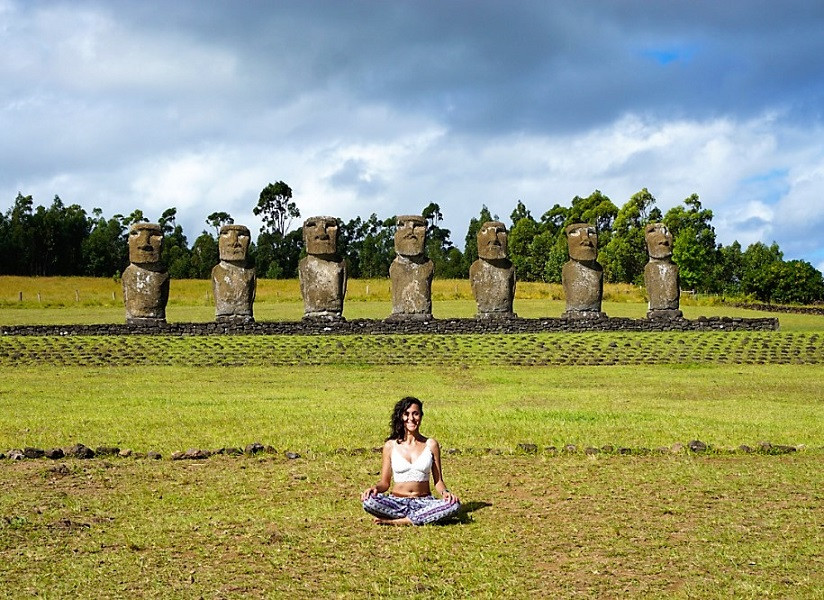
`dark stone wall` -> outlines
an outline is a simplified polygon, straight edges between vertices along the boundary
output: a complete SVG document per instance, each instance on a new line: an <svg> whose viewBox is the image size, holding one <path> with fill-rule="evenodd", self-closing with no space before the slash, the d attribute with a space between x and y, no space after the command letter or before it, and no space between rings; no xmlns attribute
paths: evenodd
<svg viewBox="0 0 824 600"><path fill-rule="evenodd" d="M147 326L119 324L71 325L24 325L0 326L0 335L75 336L137 335L199 336L208 335L325 335L414 334L456 334L568 332L601 332L616 331L639 332L674 331L773 331L779 328L778 318L701 317L694 319L638 319L605 317L596 319L563 319L559 318L495 320L463 319L434 319L429 321L389 322L365 319L322 323L305 321L261 322L242 324L208 322L204 323L169 323Z"/></svg>
<svg viewBox="0 0 824 600"><path fill-rule="evenodd" d="M776 305L757 303L736 303L731 305L743 309L783 313L807 314L814 315L824 316L824 306L796 306Z"/></svg>

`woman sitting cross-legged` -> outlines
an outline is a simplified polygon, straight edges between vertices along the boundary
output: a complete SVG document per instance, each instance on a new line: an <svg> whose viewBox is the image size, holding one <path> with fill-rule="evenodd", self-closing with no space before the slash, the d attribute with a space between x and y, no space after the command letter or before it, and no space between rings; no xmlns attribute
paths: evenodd
<svg viewBox="0 0 824 600"><path fill-rule="evenodd" d="M422 402L415 397L405 397L395 405L391 422L391 434L383 446L381 475L378 483L363 492L361 497L365 511L376 517L375 523L385 525L421 525L438 522L457 514L460 509L459 499L447 489L443 479L439 443L433 438L426 438L420 432L420 425L423 415ZM436 499L431 495L430 474L441 499ZM390 487L390 478L394 480L394 486L391 493L386 493Z"/></svg>

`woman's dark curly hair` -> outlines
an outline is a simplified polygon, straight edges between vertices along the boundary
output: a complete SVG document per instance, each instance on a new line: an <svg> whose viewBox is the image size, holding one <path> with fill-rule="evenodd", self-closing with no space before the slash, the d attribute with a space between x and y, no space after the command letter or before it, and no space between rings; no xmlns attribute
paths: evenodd
<svg viewBox="0 0 824 600"><path fill-rule="evenodd" d="M423 416L423 402L416 397L408 396L403 398L395 404L390 423L391 432L389 437L385 440L391 440L402 441L405 434L405 429L403 420L403 416L410 406L417 404L420 409L421 416Z"/></svg>

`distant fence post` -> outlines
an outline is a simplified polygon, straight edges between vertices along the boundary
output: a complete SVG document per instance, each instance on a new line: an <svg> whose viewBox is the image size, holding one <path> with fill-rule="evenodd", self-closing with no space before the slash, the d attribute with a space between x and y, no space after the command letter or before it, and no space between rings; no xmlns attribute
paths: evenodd
<svg viewBox="0 0 824 600"><path fill-rule="evenodd" d="M79 302L79 291L77 290L75 290L75 301L78 302Z"/></svg>
<svg viewBox="0 0 824 600"><path fill-rule="evenodd" d="M38 303L41 303L41 296L40 292L37 292L37 299Z"/></svg>
<svg viewBox="0 0 824 600"><path fill-rule="evenodd" d="M23 300L23 293L21 290L19 293L19 302L22 302Z"/></svg>

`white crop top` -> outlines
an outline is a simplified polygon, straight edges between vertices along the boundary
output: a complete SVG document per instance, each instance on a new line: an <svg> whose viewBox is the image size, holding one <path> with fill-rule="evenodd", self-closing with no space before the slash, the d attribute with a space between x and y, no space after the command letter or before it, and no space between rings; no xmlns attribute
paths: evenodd
<svg viewBox="0 0 824 600"><path fill-rule="evenodd" d="M391 459L391 463L393 474L393 478L396 483L403 482L428 482L433 461L433 457L431 451L427 445L421 454L411 463L400 454L396 443L392 450Z"/></svg>

